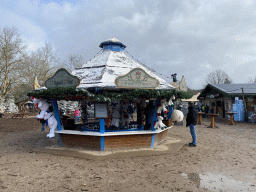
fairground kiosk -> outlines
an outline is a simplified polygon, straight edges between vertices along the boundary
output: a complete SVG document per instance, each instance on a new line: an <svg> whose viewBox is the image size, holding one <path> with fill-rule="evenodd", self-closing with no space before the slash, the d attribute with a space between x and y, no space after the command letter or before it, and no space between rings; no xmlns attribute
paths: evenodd
<svg viewBox="0 0 256 192"><path fill-rule="evenodd" d="M173 110L172 101L176 98L190 98L189 94L177 90L164 80L155 75L154 72L145 66L129 58L124 50L126 46L114 37L99 44L103 51L80 68L75 69L71 75L64 69L59 69L54 76L48 79L45 84L46 90L28 92L28 96L32 96L45 99L52 102L55 117L58 123L57 132L59 135L60 144L65 147L75 147L98 151L117 150L123 149L153 147L166 138L168 130L172 127L170 118ZM58 108L58 100L65 100L78 101L81 112L82 121L75 123L75 127L71 130L66 126ZM94 111L93 117L88 118L88 111L93 105ZM163 121L159 120L158 116L162 116Z"/></svg>

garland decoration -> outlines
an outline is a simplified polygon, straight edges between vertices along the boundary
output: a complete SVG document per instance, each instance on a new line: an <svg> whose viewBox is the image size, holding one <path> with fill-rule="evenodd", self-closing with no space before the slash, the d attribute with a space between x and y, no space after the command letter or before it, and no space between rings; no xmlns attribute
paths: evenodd
<svg viewBox="0 0 256 192"><path fill-rule="evenodd" d="M37 90L29 91L27 94L27 96L31 97L32 96L36 98L41 98L46 99L48 100L52 98L56 98L60 100L75 100L84 98L93 97L93 94L86 90L77 89L73 87L68 87L70 88L61 88L55 89L57 88L51 88L43 90Z"/></svg>
<svg viewBox="0 0 256 192"><path fill-rule="evenodd" d="M120 101L133 100L134 98L147 99L154 98L158 99L165 98L170 99L173 95L176 98L184 99L188 99L192 97L193 96L189 93L185 92L176 90L176 89L167 90L137 89L125 90L122 92L111 92L105 91L101 93L92 93L86 90L77 89L72 87L73 88L66 88L39 90L35 90L28 92L27 96L31 97L47 99L55 98L59 100L80 100L86 98L90 98L94 100L95 101L102 101L107 102Z"/></svg>

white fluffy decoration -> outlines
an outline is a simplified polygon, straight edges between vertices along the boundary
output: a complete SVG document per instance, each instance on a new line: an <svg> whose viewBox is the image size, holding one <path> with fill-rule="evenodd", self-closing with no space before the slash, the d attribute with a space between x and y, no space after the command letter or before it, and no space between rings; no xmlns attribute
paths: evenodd
<svg viewBox="0 0 256 192"><path fill-rule="evenodd" d="M163 122L162 123L163 117L162 116L158 116L157 118L158 120L155 124L154 128L157 129L163 129L167 127Z"/></svg>
<svg viewBox="0 0 256 192"><path fill-rule="evenodd" d="M48 120L48 126L50 127L50 131L48 135L47 133L47 137L51 138L55 137L55 130L57 126L57 122L52 112L46 111L44 114L44 119L47 120Z"/></svg>
<svg viewBox="0 0 256 192"><path fill-rule="evenodd" d="M171 106L175 104L172 102L172 98L170 98L168 102L168 106Z"/></svg>
<svg viewBox="0 0 256 192"><path fill-rule="evenodd" d="M163 111L165 114L169 112L166 108L167 104L166 100L164 99L162 99L161 101L161 105L162 106L158 107L157 111L157 115L161 115L161 111Z"/></svg>
<svg viewBox="0 0 256 192"><path fill-rule="evenodd" d="M174 110L172 113L171 118L173 122L179 122L183 121L184 115L180 110Z"/></svg>
<svg viewBox="0 0 256 192"><path fill-rule="evenodd" d="M39 119L40 119L44 118L45 112L48 110L49 106L48 102L44 101L46 100L41 99L38 104L38 108L40 108L40 110L41 110L39 115L35 116Z"/></svg>

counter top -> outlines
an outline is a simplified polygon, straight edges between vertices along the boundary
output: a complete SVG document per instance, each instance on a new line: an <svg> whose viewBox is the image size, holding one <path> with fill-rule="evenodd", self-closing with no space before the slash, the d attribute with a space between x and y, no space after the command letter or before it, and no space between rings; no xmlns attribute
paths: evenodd
<svg viewBox="0 0 256 192"><path fill-rule="evenodd" d="M68 130L55 131L55 133L64 134L71 134L80 135L97 136L111 136L126 135L130 135L147 134L157 134L169 129L173 127L173 126L169 127L168 127L163 130L162 129L154 131L143 130L141 131L126 131L110 132L106 132L102 134L99 132L84 131L80 131Z"/></svg>

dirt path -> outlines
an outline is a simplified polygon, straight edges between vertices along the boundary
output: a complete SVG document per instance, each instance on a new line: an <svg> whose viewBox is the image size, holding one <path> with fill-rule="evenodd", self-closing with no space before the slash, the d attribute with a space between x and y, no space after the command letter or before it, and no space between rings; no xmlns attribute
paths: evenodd
<svg viewBox="0 0 256 192"><path fill-rule="evenodd" d="M47 132L41 133L40 123L35 118L21 119L11 119L5 117L0 119L0 191L62 191L123 191L127 192L148 191L186 191L256 191L256 124L238 123L234 126L227 125L227 121L217 121L218 129L214 129L206 128L209 123L209 119L203 119L203 125L198 125L196 129L198 137L198 147L190 147L186 145L176 152L156 155L99 159L88 159L63 156L34 152L35 144L42 138L46 137ZM190 143L191 137L189 129L184 126L176 126L168 132L170 138L185 139Z"/></svg>

